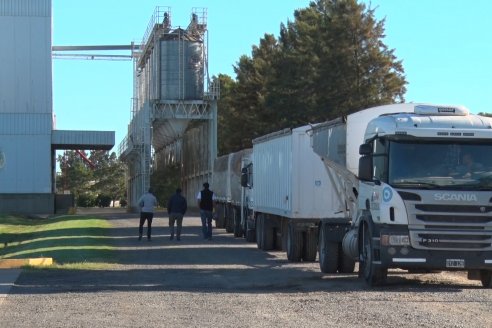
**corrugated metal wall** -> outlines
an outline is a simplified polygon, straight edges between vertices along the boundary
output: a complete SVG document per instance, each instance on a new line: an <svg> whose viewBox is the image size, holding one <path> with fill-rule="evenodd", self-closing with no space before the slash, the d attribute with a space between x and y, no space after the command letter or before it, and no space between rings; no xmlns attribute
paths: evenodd
<svg viewBox="0 0 492 328"><path fill-rule="evenodd" d="M50 135L52 126L52 117L51 113L38 113L40 114L32 113L0 113L0 135Z"/></svg>
<svg viewBox="0 0 492 328"><path fill-rule="evenodd" d="M289 133L257 143L253 144L253 171L254 169L253 178L254 202L256 211L291 217L292 205L292 135Z"/></svg>
<svg viewBox="0 0 492 328"><path fill-rule="evenodd" d="M0 0L0 39L3 45L0 55L1 72L0 77L0 112L7 113L52 113L52 78L51 55L51 0L14 0L10 1Z"/></svg>
<svg viewBox="0 0 492 328"><path fill-rule="evenodd" d="M46 17L51 16L51 0L0 0L0 15L11 16L42 16Z"/></svg>
<svg viewBox="0 0 492 328"><path fill-rule="evenodd" d="M0 194L21 193L25 194L52 193L53 155L51 147L52 111L52 77L51 54L51 0L0 0L0 39L3 45L0 55L0 147L4 160L3 166L0 170Z"/></svg>
<svg viewBox="0 0 492 328"><path fill-rule="evenodd" d="M51 165L52 161L51 154L51 135L0 135L0 149L4 154L4 165L0 172L0 193L52 193L51 187L52 171Z"/></svg>
<svg viewBox="0 0 492 328"><path fill-rule="evenodd" d="M113 147L115 140L115 134L111 131L91 131L69 130L54 130L52 133L52 145L58 149L83 149L87 148L94 149L102 149L109 150Z"/></svg>
<svg viewBox="0 0 492 328"><path fill-rule="evenodd" d="M310 145L310 138L306 132L311 126L305 126L293 130L289 133L280 133L274 136L253 143L253 192L254 206L256 211L278 215L291 218L305 219L329 217L344 217L339 213L342 206L337 198L336 191L320 158L314 152Z"/></svg>

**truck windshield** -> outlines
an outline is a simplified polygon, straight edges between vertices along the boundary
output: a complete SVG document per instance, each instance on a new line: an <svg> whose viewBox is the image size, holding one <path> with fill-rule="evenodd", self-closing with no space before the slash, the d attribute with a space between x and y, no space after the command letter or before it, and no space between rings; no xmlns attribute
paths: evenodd
<svg viewBox="0 0 492 328"><path fill-rule="evenodd" d="M492 144L451 143L420 143L404 141L391 141L388 150L388 184L398 188L435 189L492 190Z"/></svg>

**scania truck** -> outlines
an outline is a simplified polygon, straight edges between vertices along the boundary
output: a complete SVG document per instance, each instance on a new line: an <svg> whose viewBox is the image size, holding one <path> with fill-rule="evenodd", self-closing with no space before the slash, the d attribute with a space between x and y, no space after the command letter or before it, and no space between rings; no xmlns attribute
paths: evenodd
<svg viewBox="0 0 492 328"><path fill-rule="evenodd" d="M318 224L318 253L321 272L340 272L341 253L359 263L359 276L372 286L385 283L389 268L398 268L416 272L459 270L468 272L468 279L480 280L484 287L492 288L492 118L471 114L464 106L447 106L424 104L395 104L366 109L335 120L316 125L310 131L312 149L321 158L343 210L343 218L340 218L340 207L332 208Z"/></svg>

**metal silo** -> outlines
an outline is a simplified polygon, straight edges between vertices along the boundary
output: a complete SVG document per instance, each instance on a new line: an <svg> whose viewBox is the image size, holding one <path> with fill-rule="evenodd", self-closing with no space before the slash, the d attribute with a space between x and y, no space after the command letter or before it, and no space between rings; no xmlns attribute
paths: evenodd
<svg viewBox="0 0 492 328"><path fill-rule="evenodd" d="M169 7L157 7L145 33L140 49L136 54L134 77L134 106L132 110L132 119L128 135L120 153L130 169L127 175L129 202L134 208L139 195L150 186L150 170L174 163L188 163L181 173L183 189L186 195L196 195L204 180L210 178L217 151L217 110L218 88L214 87L210 88L207 65L207 11L203 8L193 8L191 20L186 28L171 28L171 12ZM147 136L140 142L136 142L139 133ZM190 131L190 122L194 126L199 132Z"/></svg>
<svg viewBox="0 0 492 328"><path fill-rule="evenodd" d="M203 99L204 79L204 55L203 42L200 37L192 34L185 30L178 28L163 36L160 41L160 100L194 100Z"/></svg>

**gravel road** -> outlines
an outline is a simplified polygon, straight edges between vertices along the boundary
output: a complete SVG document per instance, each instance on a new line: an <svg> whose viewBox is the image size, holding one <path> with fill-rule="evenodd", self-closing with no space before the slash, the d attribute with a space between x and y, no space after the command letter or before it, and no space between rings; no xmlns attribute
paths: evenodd
<svg viewBox="0 0 492 328"><path fill-rule="evenodd" d="M213 241L203 240L200 233L200 221L198 217L186 217L181 242L170 241L167 226L167 217L160 212L154 220L153 242L137 241L137 215L120 214L103 214L113 225L111 237L117 249L119 264L110 270L90 271L23 271L0 307L0 327L190 327L474 327L492 327L492 290L482 289L479 282L469 281L464 273L446 273L415 275L400 271L391 271L387 286L371 289L357 278L357 274L339 275L321 274L317 263L289 263L283 252L264 252L257 249L255 244L250 244L227 233L222 229L215 229Z"/></svg>

